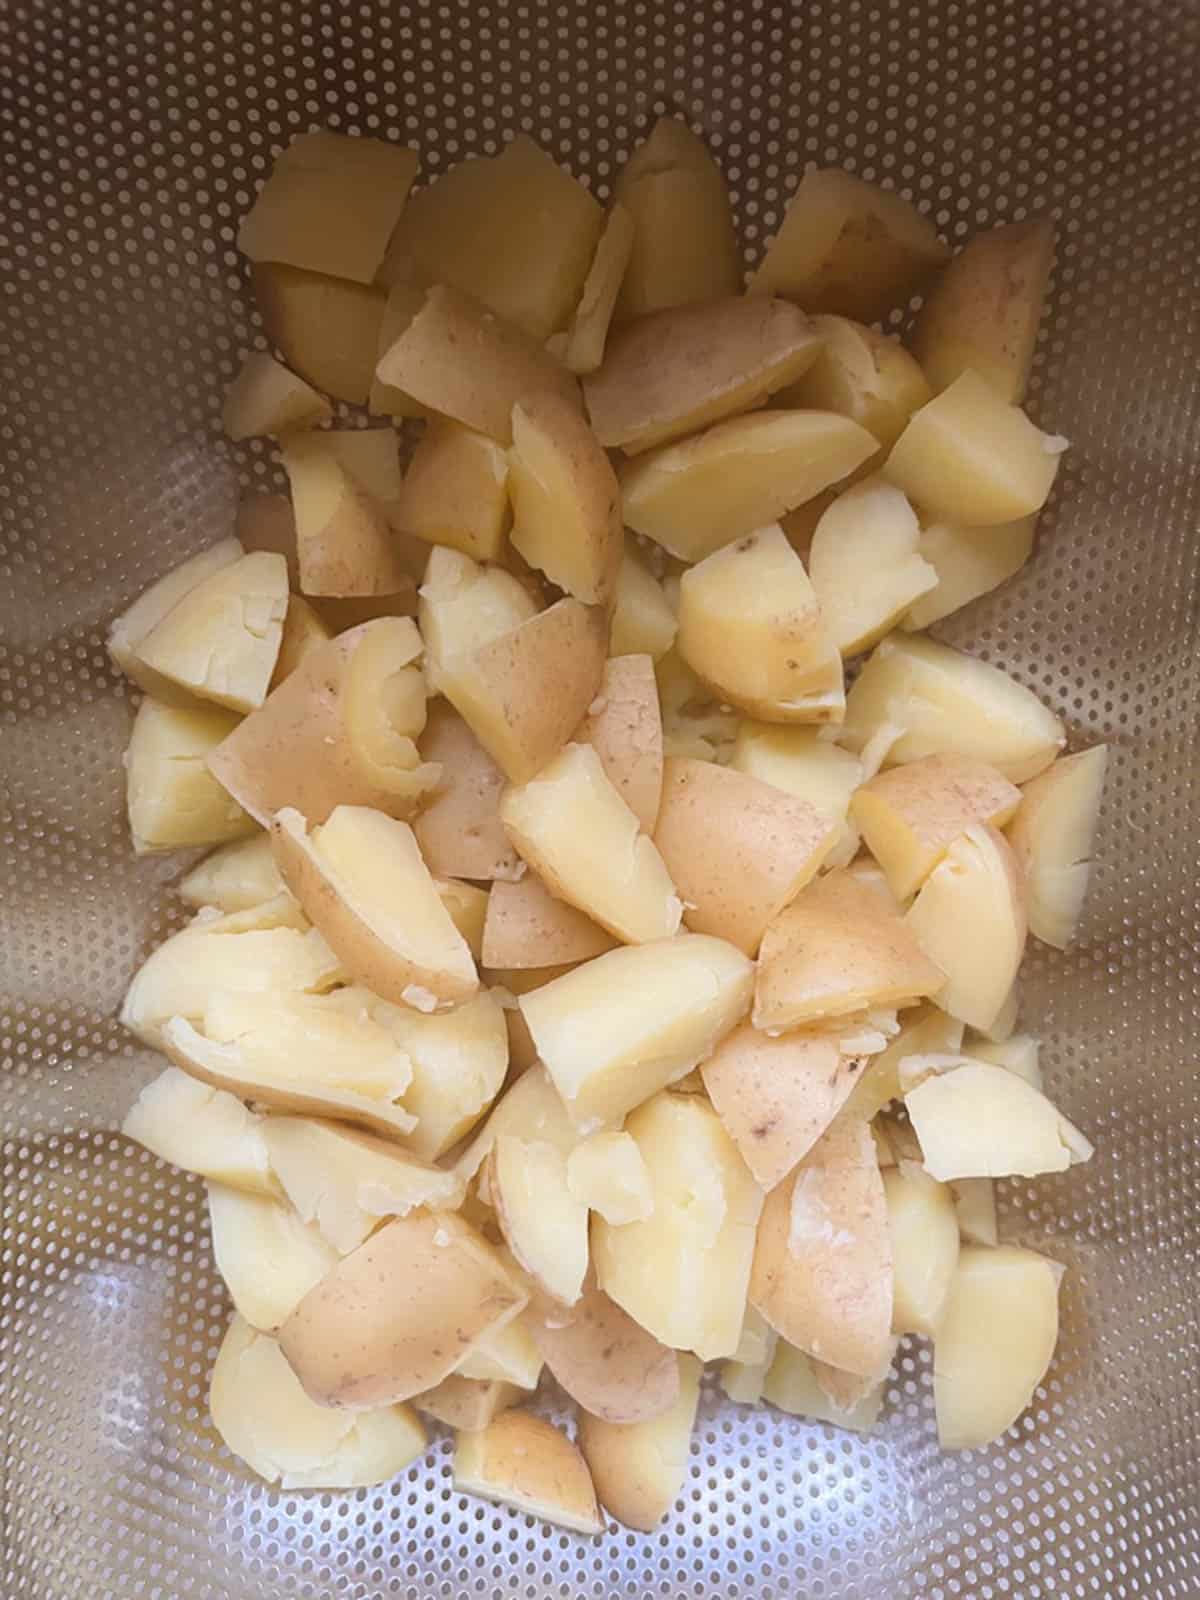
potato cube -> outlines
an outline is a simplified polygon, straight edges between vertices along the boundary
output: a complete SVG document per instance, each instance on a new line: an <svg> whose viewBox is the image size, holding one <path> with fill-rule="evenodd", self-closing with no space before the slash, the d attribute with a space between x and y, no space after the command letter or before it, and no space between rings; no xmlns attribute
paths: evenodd
<svg viewBox="0 0 1200 1600"><path fill-rule="evenodd" d="M487 1198L488 1160L498 1138L511 1134L525 1140L551 1143L566 1157L579 1141L579 1133L569 1119L563 1102L544 1066L538 1064L525 1073L505 1090L481 1129L455 1162L455 1171L467 1183L478 1174L481 1198Z"/></svg>
<svg viewBox="0 0 1200 1600"><path fill-rule="evenodd" d="M919 556L936 570L937 585L917 599L900 623L907 630L924 629L999 586L1026 565L1033 548L1037 518L1033 515L1013 522L980 528L936 521L923 528L918 542Z"/></svg>
<svg viewBox="0 0 1200 1600"><path fill-rule="evenodd" d="M582 375L595 371L601 364L617 300L633 250L635 232L633 218L625 206L615 201L607 219L567 332L565 363L572 372Z"/></svg>
<svg viewBox="0 0 1200 1600"><path fill-rule="evenodd" d="M700 1390L701 1364L691 1356L679 1356L680 1393L671 1409L652 1419L630 1424L613 1424L583 1411L580 1418L580 1445L591 1472L601 1504L625 1526L650 1532L674 1506L685 1480Z"/></svg>
<svg viewBox="0 0 1200 1600"><path fill-rule="evenodd" d="M900 1335L912 1333L933 1337L936 1333L959 1254L959 1225L953 1195L947 1186L938 1182L913 1163L906 1161L883 1175L894 1261L893 1331Z"/></svg>
<svg viewBox="0 0 1200 1600"><path fill-rule="evenodd" d="M576 1445L550 1423L524 1410L505 1410L478 1432L459 1432L453 1464L454 1484L458 1490L511 1506L517 1510L579 1533L594 1535L605 1531L588 1468Z"/></svg>
<svg viewBox="0 0 1200 1600"><path fill-rule="evenodd" d="M627 1132L600 1132L582 1140L567 1156L567 1182L574 1198L613 1226L647 1220L652 1214L654 1206L653 1188L648 1167L634 1138Z"/></svg>
<svg viewBox="0 0 1200 1600"><path fill-rule="evenodd" d="M1009 839L1025 880L1030 931L1044 942L1064 950L1072 940L1083 908L1107 765L1107 746L1101 745L1071 756L1061 757L1024 787L1022 800L1009 829Z"/></svg>
<svg viewBox="0 0 1200 1600"><path fill-rule="evenodd" d="M644 563L633 540L627 538L624 556L617 575L610 634L609 655L615 657L644 654L657 661L671 649L677 630L676 616L663 591L662 585Z"/></svg>
<svg viewBox="0 0 1200 1600"><path fill-rule="evenodd" d="M778 397L779 405L835 412L850 418L868 430L885 450L890 449L902 432L912 414L932 397L931 387L916 360L894 339L862 324L841 317L819 316L812 319L812 327L822 340L822 349L806 373Z"/></svg>
<svg viewBox="0 0 1200 1600"><path fill-rule="evenodd" d="M919 555L919 523L905 496L881 479L874 476L841 494L823 515L812 537L807 567L827 633L844 656L856 655L878 641L919 597L937 584L936 570Z"/></svg>
<svg viewBox="0 0 1200 1600"><path fill-rule="evenodd" d="M253 830L254 822L208 769L207 758L238 725L235 714L213 707L168 707L147 696L137 711L126 756L126 805L134 850L137 855L219 843L237 838Z"/></svg>
<svg viewBox="0 0 1200 1600"><path fill-rule="evenodd" d="M268 340L280 350L289 366L322 393L354 404L366 404L373 383L386 298L382 289L275 262L260 262L254 266L251 277L254 296Z"/></svg>
<svg viewBox="0 0 1200 1600"><path fill-rule="evenodd" d="M499 818L499 803L505 777L452 706L440 699L431 704L427 723L419 744L426 763L440 769L441 776L420 814L413 821L413 829L424 858L434 874L480 880L517 878L524 870Z"/></svg>
<svg viewBox="0 0 1200 1600"><path fill-rule="evenodd" d="M1037 1176L1088 1161L1094 1152L1091 1145L1048 1099L1017 1074L992 1063L955 1057L912 1057L901 1077L910 1077L904 1099L923 1154L925 1171L942 1182L974 1177Z"/></svg>
<svg viewBox="0 0 1200 1600"><path fill-rule="evenodd" d="M477 561L496 561L501 553L509 525L508 490L509 467L506 453L490 438L447 418L431 418L409 464L395 509L395 522L406 532L431 544L450 547Z"/></svg>
<svg viewBox="0 0 1200 1600"><path fill-rule="evenodd" d="M460 1364L457 1370L464 1376L483 1381L511 1382L520 1389L531 1391L537 1389L544 1362L530 1331L535 1319L529 1310L519 1316L482 1335L475 1347ZM510 1257L513 1262L514 1277L524 1270ZM490 1215L485 1225L490 1229L493 1225Z"/></svg>
<svg viewBox="0 0 1200 1600"><path fill-rule="evenodd" d="M468 661L474 652L537 614L537 606L517 579L497 565L479 565L463 554L438 547L431 553L420 595L419 624L428 654L431 686L454 702L459 664Z"/></svg>

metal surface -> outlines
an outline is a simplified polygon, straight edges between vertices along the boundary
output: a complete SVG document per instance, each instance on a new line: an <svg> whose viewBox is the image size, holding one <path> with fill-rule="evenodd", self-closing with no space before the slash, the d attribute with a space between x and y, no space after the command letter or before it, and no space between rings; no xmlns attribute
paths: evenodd
<svg viewBox="0 0 1200 1600"><path fill-rule="evenodd" d="M814 0L801 4L281 4L11 0L0 9L0 318L0 1056L0 1248L0 1592L5 1600L92 1597L661 1596L891 1600L1200 1596L1200 1418L1197 1405L1197 763L1198 339L1200 9L1120 0ZM157 1063L123 1037L112 1016L134 965L178 918L168 887L178 863L132 860L123 826L120 758L131 710L101 645L113 612L187 553L228 531L237 484L271 473L266 451L231 452L217 429L222 387L256 333L232 232L277 146L316 122L419 142L428 174L526 127L600 191L655 113L670 107L706 130L732 181L744 236L756 252L805 162L840 162L914 193L953 240L986 223L1048 208L1061 218L1060 251L1031 408L1072 441L1032 568L947 631L1034 686L1069 722L1074 743L1109 739L1114 755L1087 923L1076 951L1030 961L1024 1019L1044 1034L1048 1088L1100 1147L1095 1162L1064 1177L1006 1186L1006 1232L1069 1262L1061 1352L1033 1408L1002 1446L943 1458L933 1442L927 1349L905 1347L878 1437L867 1439L705 1399L682 1503L657 1534L586 1541L453 1493L445 1441L400 1482L347 1495L273 1493L233 1464L206 1423L206 1377L227 1314L195 1185L109 1131Z"/></svg>

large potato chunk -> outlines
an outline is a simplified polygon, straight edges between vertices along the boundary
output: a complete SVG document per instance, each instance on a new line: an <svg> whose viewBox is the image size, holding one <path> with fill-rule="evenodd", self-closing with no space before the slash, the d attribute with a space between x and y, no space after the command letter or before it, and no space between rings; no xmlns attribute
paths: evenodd
<svg viewBox="0 0 1200 1600"><path fill-rule="evenodd" d="M1058 1290L1063 1268L1033 1251L1011 1246L990 1249L970 1246L962 1248L934 1346L934 1393L939 1443L946 1449L981 1447L1000 1437L1030 1403L1049 1366L1058 1337Z"/></svg>
<svg viewBox="0 0 1200 1600"><path fill-rule="evenodd" d="M338 806L326 822L308 832L304 818L291 807L278 812L272 824L273 847L284 880L350 972L383 998L427 1012L471 998L479 984L471 952L444 906L408 825L369 808Z"/></svg>
<svg viewBox="0 0 1200 1600"><path fill-rule="evenodd" d="M750 282L751 293L780 293L812 312L829 312L871 324L904 305L951 252L939 238L933 225L899 194L885 190L836 168L807 172L789 202L783 223Z"/></svg>
<svg viewBox="0 0 1200 1600"><path fill-rule="evenodd" d="M751 410L804 373L817 357L822 344L807 316L785 301L737 296L722 301L677 307L638 319L611 336L602 367L584 383L585 400L597 438L607 448L621 447L629 455L695 432L720 419Z"/></svg>
<svg viewBox="0 0 1200 1600"><path fill-rule="evenodd" d="M573 373L582 374L594 372L601 364L616 303L634 246L634 223L630 211L616 201L610 211L567 332L565 363Z"/></svg>
<svg viewBox="0 0 1200 1600"><path fill-rule="evenodd" d="M405 1405L352 1413L319 1406L306 1394L274 1340L256 1332L235 1313L220 1350L211 1376L210 1405L213 1422L228 1448L268 1482L289 1490L305 1488L344 1489L387 1482L397 1476L423 1452L427 1441L421 1423Z"/></svg>
<svg viewBox="0 0 1200 1600"><path fill-rule="evenodd" d="M386 297L381 289L274 262L260 262L252 270L252 287L267 337L282 353L288 365L322 393L354 404L365 404L373 383Z"/></svg>
<svg viewBox="0 0 1200 1600"><path fill-rule="evenodd" d="M652 660L648 654L620 655L614 652L605 666L597 696L576 733L576 741L594 748L607 776L646 833L653 833L661 802L663 775L663 730L658 688Z"/></svg>
<svg viewBox="0 0 1200 1600"><path fill-rule="evenodd" d="M733 1355L739 1343L762 1195L714 1111L698 1096L661 1093L630 1115L625 1129L637 1143L650 1174L655 1206L649 1219L615 1227L598 1217L593 1224L593 1252L599 1286L643 1327L669 1347L695 1352L703 1361Z"/></svg>
<svg viewBox="0 0 1200 1600"><path fill-rule="evenodd" d="M405 1105L418 1123L404 1141L424 1161L436 1160L466 1135L500 1092L508 1065L508 1038L504 1011L494 993L482 993L451 1011L427 1015L406 1006L380 1007L376 1014L410 1059L413 1078L404 1096Z"/></svg>
<svg viewBox="0 0 1200 1600"><path fill-rule="evenodd" d="M418 663L423 642L410 618L380 618L353 629L310 651L297 669L210 754L209 767L224 787L265 827L280 808L294 805L311 823L322 823L338 804L365 805L405 815L439 779L439 766L422 762L416 741L425 725L426 684Z"/></svg>
<svg viewBox="0 0 1200 1600"><path fill-rule="evenodd" d="M167 617L189 592L216 574L241 560L245 552L238 539L227 538L194 555L146 589L112 624L107 638L107 648L115 664L143 690L166 704L191 705L193 696L173 681L152 670L141 658L139 648L143 640Z"/></svg>
<svg viewBox="0 0 1200 1600"><path fill-rule="evenodd" d="M888 457L884 471L913 500L935 516L969 525L1005 524L1036 512L1045 504L1058 470L1067 441L1040 431L1019 408L1004 401L974 371L968 371L913 415Z"/></svg>
<svg viewBox="0 0 1200 1600"><path fill-rule="evenodd" d="M893 1260L885 1193L869 1126L864 1121L841 1116L821 1138L794 1173L768 1195L759 1225L749 1291L750 1301L787 1343L822 1361L835 1361L840 1369L868 1378L882 1377L891 1359Z"/></svg>
<svg viewBox="0 0 1200 1600"><path fill-rule="evenodd" d="M289 478L295 515L301 589L308 595L344 597L394 595L413 586L382 505L341 458L332 433L290 435L281 448L283 463Z"/></svg>
<svg viewBox="0 0 1200 1600"><path fill-rule="evenodd" d="M894 1259L893 1331L900 1335L912 1333L933 1337L936 1333L959 1254L959 1228L953 1193L913 1163L906 1161L883 1175Z"/></svg>
<svg viewBox="0 0 1200 1600"><path fill-rule="evenodd" d="M524 858L533 866L554 894L570 902L626 943L637 944L669 937L678 930L682 910L668 871L654 843L640 831L637 818L610 781L594 748L572 743L527 783L507 789L499 808L504 827Z"/></svg>
<svg viewBox="0 0 1200 1600"><path fill-rule="evenodd" d="M482 965L492 969L521 969L573 964L589 960L613 948L617 940L573 905L556 897L536 875L527 871L517 882L495 882L489 895L482 950Z"/></svg>
<svg viewBox="0 0 1200 1600"><path fill-rule="evenodd" d="M624 557L618 573L611 624L609 654L614 657L647 654L656 662L669 651L674 641L677 629L675 614L664 593L662 585L645 564L634 541L627 538Z"/></svg>
<svg viewBox="0 0 1200 1600"><path fill-rule="evenodd" d="M450 547L478 561L494 561L500 556L509 524L508 488L509 467L507 454L492 439L449 419L435 417L429 421L407 468L394 511L395 523L405 531L431 544Z"/></svg>
<svg viewBox="0 0 1200 1600"><path fill-rule="evenodd" d="M304 1297L333 1267L339 1256L317 1229L306 1225L290 1204L211 1181L207 1184L212 1245L215 1262L238 1313L254 1328L270 1333L278 1329Z"/></svg>
<svg viewBox="0 0 1200 1600"><path fill-rule="evenodd" d="M273 1173L264 1135L266 1119L249 1110L236 1096L198 1081L174 1067L169 1067L143 1089L122 1123L120 1131L171 1165L232 1187L263 1195L277 1195L280 1187Z"/></svg>
<svg viewBox="0 0 1200 1600"><path fill-rule="evenodd" d="M906 1088L905 1103L920 1142L926 1172L942 1182L975 1177L1036 1176L1088 1161L1093 1153L1091 1143L1037 1089L1006 1067L960 1057L910 1058L907 1071L921 1080Z"/></svg>
<svg viewBox="0 0 1200 1600"><path fill-rule="evenodd" d="M453 1468L455 1485L459 1490L507 1505L538 1518L584 1534L597 1534L605 1530L588 1469L577 1447L550 1423L523 1410L506 1410L477 1432L461 1432L457 1439Z"/></svg>
<svg viewBox="0 0 1200 1600"><path fill-rule="evenodd" d="M527 1141L510 1134L497 1137L489 1160L488 1187L503 1235L516 1261L555 1302L573 1306L581 1295L589 1260L588 1211L568 1186L566 1162L561 1151L548 1141Z"/></svg>
<svg viewBox="0 0 1200 1600"><path fill-rule="evenodd" d="M1006 402L1018 404L1024 399L1054 251L1054 222L1049 218L1003 225L976 236L949 263L926 295L911 337L912 348L930 382L940 391L969 370L975 370Z"/></svg>
<svg viewBox="0 0 1200 1600"><path fill-rule="evenodd" d="M946 754L929 756L879 773L856 791L850 809L864 841L886 874L893 894L902 902L913 896L959 835L976 822L1001 828L1011 819L1020 801L1020 791L991 766L968 757Z"/></svg>
<svg viewBox="0 0 1200 1600"><path fill-rule="evenodd" d="M630 1110L701 1062L749 1008L753 978L752 964L730 944L701 934L682 934L671 939L611 951L521 998L520 1005L536 1045L575 1125L586 1131L619 1121Z"/></svg>
<svg viewBox="0 0 1200 1600"><path fill-rule="evenodd" d="M866 1008L903 1006L937 993L945 983L943 972L923 953L915 935L875 892L846 870L840 868L809 884L766 930L759 958L754 1007L754 1026L779 1032L819 1018L845 1016Z"/></svg>
<svg viewBox="0 0 1200 1600"><path fill-rule="evenodd" d="M919 596L936 586L937 572L919 555L919 523L904 494L874 476L841 494L822 516L812 537L807 565L826 631L843 656L856 655L878 641Z"/></svg>
<svg viewBox="0 0 1200 1600"><path fill-rule="evenodd" d="M683 920L689 929L728 940L751 957L756 955L765 928L816 873L836 837L836 829L808 803L747 775L702 761L671 757L665 762L662 799L654 839L684 905Z"/></svg>
<svg viewBox="0 0 1200 1600"><path fill-rule="evenodd" d="M980 528L935 521L922 528L917 552L937 572L937 584L918 599L900 622L906 630L924 629L999 586L1026 565L1033 548L1037 519L1034 515L1013 522Z"/></svg>
<svg viewBox="0 0 1200 1600"><path fill-rule="evenodd" d="M917 361L895 340L871 328L841 317L819 316L812 319L812 327L822 341L821 352L805 374L778 399L781 405L835 412L847 416L867 429L886 451L895 443L913 413L931 398L931 388Z"/></svg>
<svg viewBox="0 0 1200 1600"><path fill-rule="evenodd" d="M549 391L576 405L580 404L577 382L539 344L470 297L441 284L430 290L423 305L375 366L379 381L402 389L420 403L486 435L506 446L512 442L512 408Z"/></svg>
<svg viewBox="0 0 1200 1600"><path fill-rule="evenodd" d="M853 421L830 412L794 411L759 412L719 422L694 437L661 447L628 464L620 474L626 524L683 560L697 562L732 540L767 524L861 466L878 448L873 436Z"/></svg>
<svg viewBox="0 0 1200 1600"><path fill-rule="evenodd" d="M625 1132L596 1133L581 1141L567 1156L567 1179L571 1192L579 1201L614 1225L645 1220L653 1211L653 1192L648 1170L635 1141Z"/></svg>
<svg viewBox="0 0 1200 1600"><path fill-rule="evenodd" d="M882 641L865 665L846 698L846 713L839 739L850 748L862 753L873 741L887 739L885 759L888 764L910 762L929 755L951 753L978 759L998 769L1010 781L1018 785L1047 767L1066 741L1062 723L1034 694L998 668L925 638L891 638Z"/></svg>
<svg viewBox="0 0 1200 1600"><path fill-rule="evenodd" d="M332 417L332 408L327 400L302 379L264 352L255 351L247 355L237 375L226 392L222 415L223 426L228 436L236 442L263 435L279 435L293 428L311 427Z"/></svg>
<svg viewBox="0 0 1200 1600"><path fill-rule="evenodd" d="M821 1382L819 1375L826 1376L832 1369L780 1339L761 1387L761 1397L788 1414L814 1419L856 1432L869 1432L877 1419L883 1402L884 1386L882 1381L875 1383L855 1402L847 1406L839 1404L829 1393L829 1387Z"/></svg>
<svg viewBox="0 0 1200 1600"><path fill-rule="evenodd" d="M1027 926L1021 872L1003 835L987 825L972 823L952 841L930 874L905 919L926 954L947 977L937 996L939 1006L966 1024L985 1030L993 1024L1012 988L1025 946Z"/></svg>
<svg viewBox="0 0 1200 1600"><path fill-rule="evenodd" d="M742 270L726 181L704 142L677 118L660 117L647 140L635 150L614 183L614 198L628 210L634 225L633 247L616 308L619 322L672 306L710 301L739 292Z"/></svg>
<svg viewBox="0 0 1200 1600"><path fill-rule="evenodd" d="M625 1525L649 1533L674 1506L686 1477L693 1427L698 1406L701 1365L693 1356L676 1356L679 1369L679 1397L671 1408L654 1419L628 1424L611 1423L584 1412L580 1419L580 1443L602 1506Z"/></svg>
<svg viewBox="0 0 1200 1600"><path fill-rule="evenodd" d="M127 816L136 855L232 841L254 828L252 820L208 768L207 759L238 726L236 715L214 707L167 706L147 696L138 707L125 760Z"/></svg>
<svg viewBox="0 0 1200 1600"><path fill-rule="evenodd" d="M498 1329L521 1313L529 1298L498 1253L456 1213L423 1210L389 1223L341 1261L301 1302L281 1329L279 1345L310 1397L320 1404L360 1410L401 1401L434 1386L453 1371L488 1331Z"/></svg>
<svg viewBox="0 0 1200 1600"><path fill-rule="evenodd" d="M1020 804L1009 830L1009 839L1024 876L1030 932L1044 942L1064 950L1070 943L1081 915L1089 876L1093 842L1098 822L1107 761L1107 747L1103 745L1058 760L1025 786Z"/></svg>
<svg viewBox="0 0 1200 1600"><path fill-rule="evenodd" d="M499 820L499 799L504 787L504 775L476 739L468 726L444 700L437 700L430 706L428 721L419 745L425 761L441 770L441 778L412 826L425 860L434 874L478 880L512 879L524 870Z"/></svg>
<svg viewBox="0 0 1200 1600"><path fill-rule="evenodd" d="M777 523L762 528L721 548L684 574L680 586L678 650L688 665L724 699L763 719L774 721L814 721L835 719L844 700L841 661L824 626L819 604L804 568Z"/></svg>
<svg viewBox="0 0 1200 1600"><path fill-rule="evenodd" d="M418 169L417 151L375 139L354 137L321 130L297 135L279 157L239 230L237 246L252 261L280 262L364 284L373 281Z"/></svg>

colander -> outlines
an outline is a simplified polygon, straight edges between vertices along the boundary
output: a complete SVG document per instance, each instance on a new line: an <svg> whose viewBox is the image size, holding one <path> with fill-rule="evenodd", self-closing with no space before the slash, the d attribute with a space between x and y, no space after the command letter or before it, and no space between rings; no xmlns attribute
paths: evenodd
<svg viewBox="0 0 1200 1600"><path fill-rule="evenodd" d="M0 1134L0 1594L7 1600L383 1598L803 1600L1194 1600L1200 1593L1198 1017L1197 558L1200 551L1200 9L1195 0L827 0L739 4L412 0L310 5L253 0L6 0L0 11L2 329L0 333ZM1108 740L1113 755L1086 923L1069 955L1033 948L1022 1023L1043 1036L1048 1091L1100 1147L1093 1163L1057 1177L1002 1185L1002 1232L1067 1262L1061 1349L1032 1407L1001 1445L944 1457L934 1444L928 1345L903 1346L878 1432L864 1437L705 1396L681 1500L657 1533L586 1540L454 1492L445 1437L399 1481L351 1493L279 1493L254 1480L223 1448L207 1421L206 1380L229 1310L210 1256L201 1188L110 1130L161 1063L122 1033L113 1016L133 967L180 921L177 859L133 859L124 826L121 765L132 705L102 648L106 623L146 584L229 529L238 491L277 480L269 449L229 447L218 428L222 388L259 335L233 233L274 153L296 132L318 124L420 144L427 178L526 129L603 195L634 141L666 110L703 130L729 177L747 250L757 256L806 164L839 164L912 195L955 243L980 226L1050 210L1059 220L1058 261L1030 399L1033 415L1072 440L1032 565L939 631L1025 681L1067 719L1074 746Z"/></svg>

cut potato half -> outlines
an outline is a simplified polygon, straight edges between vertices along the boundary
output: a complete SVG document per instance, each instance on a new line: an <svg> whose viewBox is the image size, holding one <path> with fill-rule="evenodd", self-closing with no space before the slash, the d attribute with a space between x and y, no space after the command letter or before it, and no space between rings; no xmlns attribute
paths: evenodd
<svg viewBox="0 0 1200 1600"><path fill-rule="evenodd" d="M484 992L449 1011L426 1014L407 1006L377 1006L375 1014L409 1057L413 1078L404 1096L404 1103L418 1123L404 1142L422 1160L434 1162L468 1133L500 1093L508 1066L508 1037L504 1009L495 993Z"/></svg>
<svg viewBox="0 0 1200 1600"><path fill-rule="evenodd" d="M1062 950L1071 943L1083 910L1107 764L1107 746L1101 745L1071 756L1061 757L1024 787L1021 802L1007 835L1023 874L1030 931L1040 940Z"/></svg>
<svg viewBox="0 0 1200 1600"><path fill-rule="evenodd" d="M648 1533L665 1517L677 1500L685 1480L697 1408L702 1365L692 1356L678 1355L679 1395L673 1406L654 1419L628 1424L611 1423L584 1412L580 1419L580 1444L602 1506L625 1525Z"/></svg>
<svg viewBox="0 0 1200 1600"><path fill-rule="evenodd" d="M858 757L825 739L818 729L782 726L744 718L739 725L729 763L730 767L805 801L836 830L835 841L822 864L830 866L846 865L856 854L859 842L857 829L847 818L850 797L863 781L863 769Z"/></svg>
<svg viewBox="0 0 1200 1600"><path fill-rule="evenodd" d="M516 1509L579 1533L597 1534L605 1530L590 1475L582 1455L566 1435L541 1418L522 1410L506 1410L477 1432L461 1432L457 1437L453 1468L455 1488Z"/></svg>
<svg viewBox="0 0 1200 1600"><path fill-rule="evenodd" d="M481 1191L486 1190L487 1161L498 1137L512 1135L526 1140L552 1143L564 1156L568 1156L579 1140L579 1134L568 1117L564 1104L544 1066L537 1064L510 1085L498 1101L483 1127L455 1162L455 1170L466 1183L479 1175Z"/></svg>

